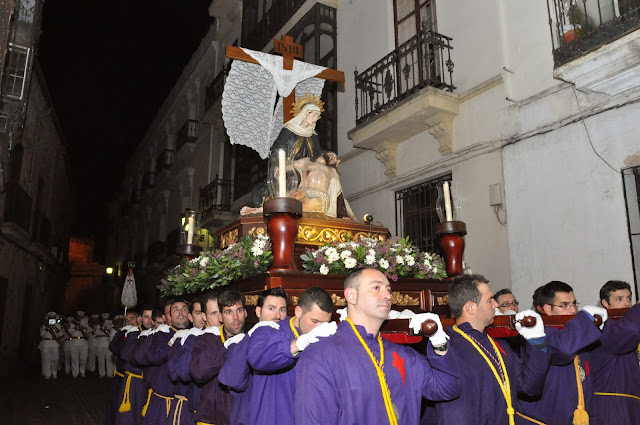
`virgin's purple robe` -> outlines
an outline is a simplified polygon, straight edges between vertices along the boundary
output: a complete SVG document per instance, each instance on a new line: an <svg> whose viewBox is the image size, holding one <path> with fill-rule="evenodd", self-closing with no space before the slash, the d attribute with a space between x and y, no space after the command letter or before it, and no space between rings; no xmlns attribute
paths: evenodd
<svg viewBox="0 0 640 425"><path fill-rule="evenodd" d="M105 415L105 425L115 425L115 417L118 411L120 400L117 400L119 391L123 381L122 377L116 374L111 379L109 384L107 404ZM123 374L123 362L119 356L125 341L124 337L125 331L121 330L115 334L109 345L109 349L116 358L116 372Z"/></svg>
<svg viewBox="0 0 640 425"><path fill-rule="evenodd" d="M225 385L229 388L232 399L232 407L230 421L230 425L248 425L250 422L252 383L252 378L251 369L248 363L247 356L250 338L247 334L239 343L231 344L227 350L227 356L219 374L219 380L221 384Z"/></svg>
<svg viewBox="0 0 640 425"><path fill-rule="evenodd" d="M168 332L156 332L148 338L151 342L146 357L148 363L149 369L153 369L151 376L151 387L153 391L150 400L146 414L143 420L143 424L148 425L152 425L173 424L173 417L168 415L175 400L168 401L160 396L169 397L173 398L174 392L174 385L169 376L169 371L167 363L171 347L167 344L176 331L172 326Z"/></svg>
<svg viewBox="0 0 640 425"><path fill-rule="evenodd" d="M146 401L147 395L143 379L132 377L130 381L129 399L131 404L131 410L124 412L118 412L116 416L116 425L141 425L142 421L141 411ZM137 346L139 331L129 332L129 334L125 337L125 341L121 351L121 358L123 361L123 370L120 371L125 374L122 385L118 393L118 397L116 400L118 410L123 400L128 376L126 372L132 373L136 375L143 375L142 368L134 364L132 356Z"/></svg>
<svg viewBox="0 0 640 425"><path fill-rule="evenodd" d="M340 322L335 334L310 345L303 353L296 367L295 423L301 425L332 425L336 424L365 425L389 424L379 380L373 363L348 322ZM459 396L461 389L461 383L452 350L443 356L437 356L429 346L427 357L410 348L395 344L383 338L384 360L383 369L399 424L419 424L422 396L434 400L449 400ZM361 326L355 327L378 362L381 356L378 340Z"/></svg>
<svg viewBox="0 0 640 425"><path fill-rule="evenodd" d="M462 385L462 391L459 397L454 400L435 403L435 409L427 409L421 424L431 423L441 425L508 425L509 419L506 400L493 372L486 361L471 343L451 328L447 328L447 333L450 337L449 347L458 366ZM526 343L522 344L519 353L514 352L508 343L502 340L494 339L505 365L509 379L512 407L517 410L517 397L519 393L531 396L539 395L542 391L546 374L549 367L549 359L546 353ZM458 325L459 329L475 340L500 375L501 368L497 357L487 334L474 329L468 322Z"/></svg>
<svg viewBox="0 0 640 425"><path fill-rule="evenodd" d="M231 397L227 388L219 383L218 375L226 356L226 352L220 336L210 333L204 333L195 339L190 366L190 374L195 382L202 385L200 396L194 419L199 422L218 425L229 425L231 406Z"/></svg>
<svg viewBox="0 0 640 425"><path fill-rule="evenodd" d="M624 317L616 321L610 320L605 323L599 345L592 352L593 392L625 394L640 397L640 355L637 348L640 343L640 306L636 303ZM634 425L640 423L640 400L628 397L620 396L600 395L594 394L591 412L591 416L598 425Z"/></svg>
<svg viewBox="0 0 640 425"><path fill-rule="evenodd" d="M250 337L247 354L248 363L253 369L250 421L250 425L269 425L273 424L294 425L294 401L296 377L294 369L299 357L303 357L306 350L295 356L291 355L291 342L296 338L289 325L290 317L278 322L280 329L275 329L269 326L264 326L256 329Z"/></svg>
<svg viewBox="0 0 640 425"><path fill-rule="evenodd" d="M182 345L180 338L176 340L170 351L168 363L169 377L175 383L174 394L188 398L187 404L182 406L178 417L180 425L193 425L194 421L193 416L196 409L200 394L200 388L192 379L189 371L189 367L192 359L192 352L196 336L190 334ZM173 418L175 410L178 406L177 400L172 404L170 417Z"/></svg>
<svg viewBox="0 0 640 425"><path fill-rule="evenodd" d="M545 326L547 350L551 363L545 382L544 391L540 397L520 400L517 410L525 415L548 425L571 425L573 421L573 415L578 403L577 383L574 362L574 356L579 355L580 366L584 373L584 378L582 382L586 410L590 413L593 395L592 379L592 360L589 346L600 339L601 333L599 329L593 322L592 316L583 311L579 311L575 318L567 322L563 329ZM591 420L590 425L599 425ZM531 423L529 420L521 423Z"/></svg>

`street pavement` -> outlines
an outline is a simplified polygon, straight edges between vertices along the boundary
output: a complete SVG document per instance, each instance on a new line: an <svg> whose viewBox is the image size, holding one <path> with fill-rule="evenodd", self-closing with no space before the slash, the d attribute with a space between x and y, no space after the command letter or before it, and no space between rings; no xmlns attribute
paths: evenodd
<svg viewBox="0 0 640 425"><path fill-rule="evenodd" d="M88 373L86 378L66 376L63 371L56 380L51 379L45 380L40 374L39 369L28 369L14 373L8 377L2 377L2 385L0 385L0 425L103 425L109 379L104 378L100 379L97 375Z"/></svg>

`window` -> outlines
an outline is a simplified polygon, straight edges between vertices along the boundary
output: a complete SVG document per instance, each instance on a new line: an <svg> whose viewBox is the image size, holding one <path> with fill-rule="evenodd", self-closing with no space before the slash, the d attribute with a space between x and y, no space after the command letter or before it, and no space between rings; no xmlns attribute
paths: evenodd
<svg viewBox="0 0 640 425"><path fill-rule="evenodd" d="M631 246L631 250L634 274L636 301L638 300L638 276L640 273L640 166L623 170L623 179L627 210L628 223Z"/></svg>
<svg viewBox="0 0 640 425"><path fill-rule="evenodd" d="M0 98L0 132L8 132L8 126L10 106L10 101L4 98Z"/></svg>
<svg viewBox="0 0 640 425"><path fill-rule="evenodd" d="M396 234L402 237L408 236L413 245L422 251L433 252L438 252L438 248L436 244L436 239L435 226L439 221L436 209L436 201L438 197L437 186L446 181L452 182L452 175L448 174L395 192L396 212Z"/></svg>
<svg viewBox="0 0 640 425"><path fill-rule="evenodd" d="M395 35L396 39L396 47L401 45L422 30L422 23L425 22L428 29L435 31L436 27L435 2L428 0L394 0Z"/></svg>
<svg viewBox="0 0 640 425"><path fill-rule="evenodd" d="M17 46L9 42L9 50L6 61L2 84L2 95L12 98L22 99L24 92L24 85L29 59L29 55L30 49L25 47Z"/></svg>

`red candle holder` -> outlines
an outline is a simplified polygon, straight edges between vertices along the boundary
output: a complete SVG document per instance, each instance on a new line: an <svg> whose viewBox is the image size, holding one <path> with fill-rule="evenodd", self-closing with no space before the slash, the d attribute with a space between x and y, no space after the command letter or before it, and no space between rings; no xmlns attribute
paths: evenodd
<svg viewBox="0 0 640 425"><path fill-rule="evenodd" d="M192 260L198 256L202 250L202 247L192 244L184 244L178 246L176 250L176 254L180 257L186 257L190 260Z"/></svg>
<svg viewBox="0 0 640 425"><path fill-rule="evenodd" d="M263 207L263 214L267 219L267 230L271 240L274 260L269 270L281 272L296 272L297 268L295 263L294 252L294 248L298 232L298 220L302 215L302 203L297 199L285 197L275 197L264 202Z"/></svg>
<svg viewBox="0 0 640 425"><path fill-rule="evenodd" d="M461 221L446 221L435 225L436 234L440 239L440 248L445 260L447 273L448 277L454 277L463 273L462 260L465 246L464 237L467 233L465 223Z"/></svg>

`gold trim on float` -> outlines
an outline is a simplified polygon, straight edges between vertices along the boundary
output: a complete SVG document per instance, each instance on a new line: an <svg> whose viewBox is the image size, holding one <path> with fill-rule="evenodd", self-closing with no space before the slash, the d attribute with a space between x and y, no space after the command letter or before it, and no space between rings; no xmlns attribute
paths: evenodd
<svg viewBox="0 0 640 425"><path fill-rule="evenodd" d="M436 301L436 305L440 306L444 306L448 305L448 293L447 295L435 297Z"/></svg>
<svg viewBox="0 0 640 425"><path fill-rule="evenodd" d="M239 232L238 228L234 228L225 233L221 235L220 240L220 248L223 249L238 241L238 232Z"/></svg>
<svg viewBox="0 0 640 425"><path fill-rule="evenodd" d="M391 301L392 305L405 306L418 306L420 303L419 298L410 296L409 294L404 294L397 292L392 293Z"/></svg>
<svg viewBox="0 0 640 425"><path fill-rule="evenodd" d="M259 297L258 295L245 295L245 305L250 306L257 306L257 302Z"/></svg>

